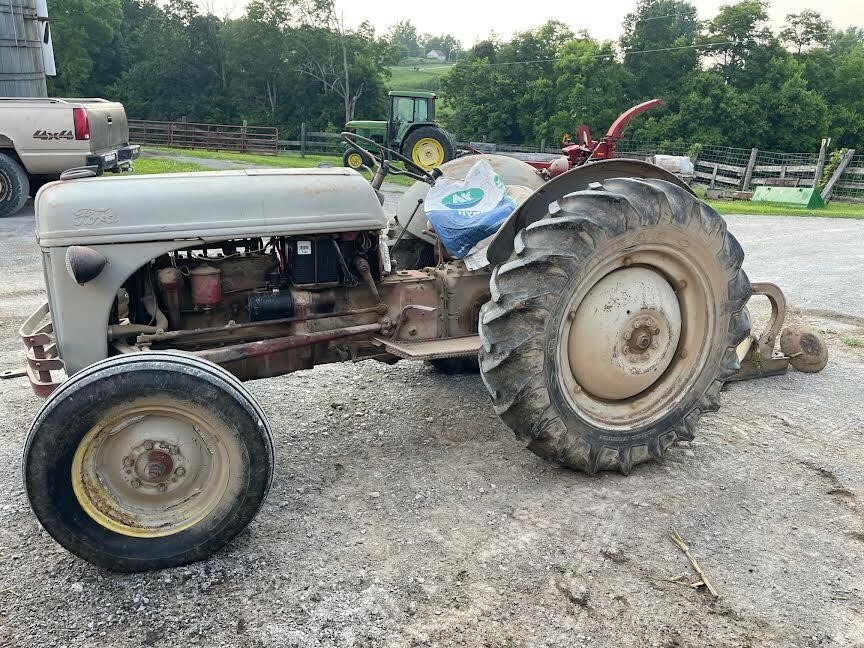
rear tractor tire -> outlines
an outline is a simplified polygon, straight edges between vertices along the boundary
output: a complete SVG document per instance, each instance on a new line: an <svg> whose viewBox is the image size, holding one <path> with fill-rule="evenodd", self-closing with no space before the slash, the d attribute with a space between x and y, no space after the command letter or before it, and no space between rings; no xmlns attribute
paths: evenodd
<svg viewBox="0 0 864 648"><path fill-rule="evenodd" d="M627 475L634 465L661 457L676 440L692 440L700 413L718 410L720 388L740 368L735 347L749 334L750 324L745 305L752 291L742 267L743 251L720 216L684 189L662 180L617 178L568 195L550 205L547 216L517 233L512 259L493 269L490 300L480 312L480 370L499 416L538 456L583 471L617 470Z"/></svg>
<svg viewBox="0 0 864 648"><path fill-rule="evenodd" d="M24 481L31 507L46 531L70 552L96 565L113 571L134 572L180 566L206 558L236 537L255 517L268 491L272 479L274 456L269 427L260 406L236 379L219 366L182 353L147 352L114 357L91 365L62 384L44 403L31 428L24 451Z"/></svg>
<svg viewBox="0 0 864 648"><path fill-rule="evenodd" d="M419 167L427 171L439 167L446 162L454 159L456 151L452 139L447 132L440 128L433 126L424 126L416 129L407 136L402 146L401 154L410 159Z"/></svg>

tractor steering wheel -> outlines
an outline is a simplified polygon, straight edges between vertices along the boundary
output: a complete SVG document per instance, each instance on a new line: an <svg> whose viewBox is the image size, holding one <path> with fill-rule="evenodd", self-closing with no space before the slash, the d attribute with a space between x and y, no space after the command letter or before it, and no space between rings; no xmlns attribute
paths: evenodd
<svg viewBox="0 0 864 648"><path fill-rule="evenodd" d="M404 163L406 169L398 169L387 165L387 172L397 175L402 175L433 185L437 179L443 175L440 169L436 168L429 172L416 165L413 161L394 150L384 146L368 138L349 132L342 132L341 137L348 144L364 152L377 161L382 168L385 162L384 151ZM358 143L358 140L378 150L378 154L373 153L367 148ZM410 172L409 168L415 170Z"/></svg>

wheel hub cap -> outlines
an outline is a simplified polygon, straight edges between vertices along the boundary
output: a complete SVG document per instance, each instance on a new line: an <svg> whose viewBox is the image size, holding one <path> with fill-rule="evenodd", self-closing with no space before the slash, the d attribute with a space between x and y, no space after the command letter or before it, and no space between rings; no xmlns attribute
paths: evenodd
<svg viewBox="0 0 864 648"><path fill-rule="evenodd" d="M662 274L645 267L631 267L617 270L607 275L591 288L576 310L570 313L571 324L567 352L572 375L579 387L596 397L609 400L619 400L632 397L647 389L662 375L673 359L681 334L681 312L675 292Z"/></svg>

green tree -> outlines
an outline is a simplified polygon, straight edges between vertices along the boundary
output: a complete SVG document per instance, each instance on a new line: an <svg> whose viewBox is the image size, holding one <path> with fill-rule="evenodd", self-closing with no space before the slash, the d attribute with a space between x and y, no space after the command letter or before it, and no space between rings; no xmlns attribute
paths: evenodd
<svg viewBox="0 0 864 648"><path fill-rule="evenodd" d="M91 91L98 87L92 76L95 61L104 56L111 56L108 46L112 41L121 21L121 0L49 0L48 4L57 71L57 76L49 78L49 93L55 96L84 96L97 93Z"/></svg>
<svg viewBox="0 0 864 648"><path fill-rule="evenodd" d="M786 14L786 24L780 32L780 40L792 47L796 54L801 54L803 50L816 45L825 46L830 42L832 34L831 23L823 19L818 12L811 10L805 10L797 14Z"/></svg>
<svg viewBox="0 0 864 648"><path fill-rule="evenodd" d="M399 20L389 30L390 41L398 48L400 58L420 57L424 56L425 52L418 42L418 32L416 27L411 20Z"/></svg>
<svg viewBox="0 0 864 648"><path fill-rule="evenodd" d="M699 51L694 48L699 32L696 9L691 3L681 0L639 0L635 12L628 14L625 19L620 44L624 52L624 65L634 78L634 93L636 97L665 96L673 94L680 86L680 81L699 66Z"/></svg>
<svg viewBox="0 0 864 648"><path fill-rule="evenodd" d="M754 50L768 42L772 34L766 25L767 17L767 3L762 0L743 0L735 4L722 6L719 12L707 25L707 32L703 39L703 44L708 46L705 50L712 53L720 60L718 66L727 82L734 82L745 67Z"/></svg>

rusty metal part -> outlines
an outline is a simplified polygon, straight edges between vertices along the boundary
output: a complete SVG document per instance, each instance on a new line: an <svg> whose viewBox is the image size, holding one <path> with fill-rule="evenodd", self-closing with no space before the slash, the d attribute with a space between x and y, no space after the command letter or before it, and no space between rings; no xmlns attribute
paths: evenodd
<svg viewBox="0 0 864 648"><path fill-rule="evenodd" d="M752 335L741 343L737 349L740 365L739 371L729 380L734 381L784 374L789 366L789 357L774 352L776 342L779 336L786 314L786 302L785 297L781 289L773 283L761 282L751 283L753 296L762 295L768 299L771 307L771 314L768 322L762 333L757 337Z"/></svg>
<svg viewBox="0 0 864 648"><path fill-rule="evenodd" d="M304 315L278 319L230 324L223 326L195 329L170 331L154 334L143 334L138 336L136 343L145 345L160 342L176 340L183 340L216 333L272 327L307 321L332 318L349 317L357 315L373 313L382 314L381 305L371 307L323 313L311 313Z"/></svg>
<svg viewBox="0 0 864 648"><path fill-rule="evenodd" d="M371 269L369 263L364 257L356 257L354 260L354 265L360 274L376 301L380 302L380 296L373 277L372 278Z"/></svg>
<svg viewBox="0 0 864 648"><path fill-rule="evenodd" d="M58 356L57 350L53 335L54 331L53 323L50 319L50 311L49 306L46 302L21 324L19 335L27 348L26 355L27 364L25 369L33 390L39 397L47 397L66 377L55 379L52 375L52 371L61 371L65 369L63 362ZM42 322L48 317L48 322Z"/></svg>
<svg viewBox="0 0 864 648"><path fill-rule="evenodd" d="M380 331L383 326L379 323L354 326L315 333L293 335L199 351L194 353L199 357L220 364L268 355L290 349L294 349L345 338L371 334Z"/></svg>
<svg viewBox="0 0 864 648"><path fill-rule="evenodd" d="M190 271L190 282L193 308L197 310L209 310L219 305L222 300L221 269L203 263Z"/></svg>
<svg viewBox="0 0 864 648"><path fill-rule="evenodd" d="M402 308L395 324L391 339L395 340L398 336L403 325L406 319L406 315L408 311L413 310L429 313L435 312L437 309L434 307L416 304L408 304Z"/></svg>
<svg viewBox="0 0 864 648"><path fill-rule="evenodd" d="M180 303L179 288L182 281L182 275L179 269L172 267L167 267L159 270L157 274L157 283L163 296L167 311L168 324L173 329L179 328L181 307Z"/></svg>
<svg viewBox="0 0 864 648"><path fill-rule="evenodd" d="M387 352L397 357L416 360L430 360L459 357L476 357L482 344L478 335L463 337L421 341L417 342L398 341L381 336L372 337L374 341L384 347Z"/></svg>
<svg viewBox="0 0 864 648"><path fill-rule="evenodd" d="M26 369L13 369L11 370L7 370L0 372L0 379L10 379L19 377L23 377L27 375Z"/></svg>
<svg viewBox="0 0 864 648"><path fill-rule="evenodd" d="M828 359L828 348L818 331L808 326L795 325L785 328L780 337L780 344L781 352L789 358L790 363L796 370L806 373L815 373L820 371L826 366Z"/></svg>

